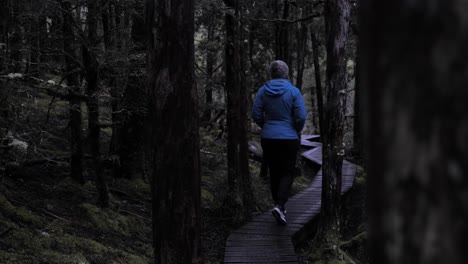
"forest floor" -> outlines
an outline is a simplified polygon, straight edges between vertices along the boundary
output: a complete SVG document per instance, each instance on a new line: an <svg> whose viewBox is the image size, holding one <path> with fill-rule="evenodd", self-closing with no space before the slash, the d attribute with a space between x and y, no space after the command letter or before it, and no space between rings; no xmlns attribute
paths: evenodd
<svg viewBox="0 0 468 264"><path fill-rule="evenodd" d="M152 263L150 185L142 180L134 181L123 179L114 179L109 182L112 204L110 209L102 209L95 205L97 194L94 184L91 180L84 185L75 184L69 177L60 178L61 173L50 175L16 175L12 177L0 176L0 262L2 263ZM211 135L205 135L202 139L202 166L203 170L202 189L202 232L203 254L206 263L222 263L225 241L230 232L241 225L230 219L223 205L227 187L226 164L223 141L213 141ZM252 214L263 212L271 207L268 183L258 177L260 165L252 160L250 166L255 198ZM310 179L300 175L295 181L292 191L297 192L307 186ZM51 164L47 170L51 172Z"/></svg>
<svg viewBox="0 0 468 264"><path fill-rule="evenodd" d="M2 120L7 126L8 131L0 131L3 135L8 134L8 142L0 142L0 145L14 145L13 150L0 147L0 264L19 263L23 264L36 263L69 263L130 264L153 263L151 224L151 190L148 180L143 179L135 180L111 178L109 170L107 175L112 204L107 210L96 206L97 194L91 170L86 169L85 173L89 180L83 185L78 184L68 177L69 166L68 161L68 103L44 92L51 89L60 92L61 88L56 86L49 87L49 82L36 79L0 80L0 84L8 93L11 110L8 120ZM245 223L230 218L228 208L223 207L227 188L226 141L224 137L217 139L220 131L200 128L201 137L202 197L202 244L205 263L223 263L225 241L231 232ZM252 215L269 210L272 206L268 181L259 177L260 163L250 160L250 171L254 197L251 209ZM365 220L362 216L366 185L358 185L357 195L347 195L350 204L348 213L361 212L347 220L352 227L346 237L353 241L363 229L362 224ZM292 195L308 186L314 174L303 160L299 159L298 167L301 169L293 184ZM298 250L306 263L313 258L309 244L305 241ZM103 95L102 122L110 122L109 100ZM108 149L112 130L102 129L103 150ZM353 255L362 251L362 243L352 242L349 247ZM50 75L43 78L59 83L61 77ZM92 160L87 159L85 168L91 168ZM251 140L258 140L257 136L252 136Z"/></svg>

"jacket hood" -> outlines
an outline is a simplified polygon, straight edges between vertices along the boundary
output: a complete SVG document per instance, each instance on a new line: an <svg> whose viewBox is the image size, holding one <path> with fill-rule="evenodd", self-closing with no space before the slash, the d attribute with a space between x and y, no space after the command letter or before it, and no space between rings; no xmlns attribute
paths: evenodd
<svg viewBox="0 0 468 264"><path fill-rule="evenodd" d="M289 80L285 79L274 79L269 81L264 85L265 89L265 93L270 96L278 96L283 94L290 89L291 84Z"/></svg>

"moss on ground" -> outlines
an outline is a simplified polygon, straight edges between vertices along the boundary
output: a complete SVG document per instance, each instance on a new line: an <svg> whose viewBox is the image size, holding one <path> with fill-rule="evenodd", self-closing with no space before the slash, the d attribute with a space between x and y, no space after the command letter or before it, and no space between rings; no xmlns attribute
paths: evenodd
<svg viewBox="0 0 468 264"><path fill-rule="evenodd" d="M47 205L52 209L72 210L68 212L64 211L60 213L70 214L74 207L62 208L71 201L80 201L84 199L92 199L92 194L89 190L90 186L79 186L69 179L64 179L53 188L55 193L61 196L68 193L67 199L63 199L61 207L57 204L52 205L50 198L44 199L44 203L37 203L34 198L24 196L25 194L34 195L31 191L19 190L4 195L0 193L0 233L2 237L0 245L0 263L10 264L17 263L46 263L50 264L77 263L83 264L88 263L109 263L122 264L133 263L137 264L150 263L152 258L151 235L151 226L146 223L144 219L130 215L122 215L109 209L102 209L86 202L78 206L82 214L75 212L75 218L71 223L44 213L48 210ZM31 201L35 208L31 210L26 206L17 206L18 202L12 203L8 197L18 194L22 199ZM44 204L44 208L38 206Z"/></svg>
<svg viewBox="0 0 468 264"><path fill-rule="evenodd" d="M138 234L141 230L145 230L146 224L143 219L138 218L133 216L124 216L113 211L109 209L103 209L96 206L88 203L84 203L79 206L83 213L86 219L95 227L102 231L119 233L125 235Z"/></svg>
<svg viewBox="0 0 468 264"><path fill-rule="evenodd" d="M126 189L131 193L139 197L151 197L151 188L150 184L146 182L142 179L135 179L127 181L126 182Z"/></svg>
<svg viewBox="0 0 468 264"><path fill-rule="evenodd" d="M322 255L325 250L321 244L319 247L314 247L313 241L312 243L304 257L306 260L305 264L306 263L323 264L357 264L357 262L346 252L340 249L334 250L334 254L330 254L328 255L328 259L324 259Z"/></svg>
<svg viewBox="0 0 468 264"><path fill-rule="evenodd" d="M3 246L10 249L6 251L0 250L0 259L7 261L1 263L133 263L137 264L142 263L148 263L149 259L141 256L137 256L121 250L106 246L94 240L82 237L59 232L54 233L40 232L32 232L31 230L23 228L16 228L4 237L2 241Z"/></svg>
<svg viewBox="0 0 468 264"><path fill-rule="evenodd" d="M361 166L356 166L356 176L353 184L357 186L357 187L366 186L367 184L367 174Z"/></svg>
<svg viewBox="0 0 468 264"><path fill-rule="evenodd" d="M40 217L36 216L33 212L23 206L19 207L16 207L11 204L6 198L6 197L0 194L0 212L6 216L11 218L13 220L17 221L21 223L37 226L41 225L43 222Z"/></svg>
<svg viewBox="0 0 468 264"><path fill-rule="evenodd" d="M291 191L293 192L291 193L297 193L303 190L308 187L310 183L310 179L303 175L298 175L294 180Z"/></svg>

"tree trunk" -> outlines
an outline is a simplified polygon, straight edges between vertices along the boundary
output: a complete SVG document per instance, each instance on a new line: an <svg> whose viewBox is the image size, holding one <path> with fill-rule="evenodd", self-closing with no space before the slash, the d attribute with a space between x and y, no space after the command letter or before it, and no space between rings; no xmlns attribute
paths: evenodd
<svg viewBox="0 0 468 264"><path fill-rule="evenodd" d="M109 20L110 40L111 46L115 48L118 44L118 40L117 31L118 33L117 26L117 9L115 0L111 0L109 3L109 9L108 7L109 15Z"/></svg>
<svg viewBox="0 0 468 264"><path fill-rule="evenodd" d="M154 25L154 12L155 4L158 15L157 27L158 41L154 43L153 27L148 25L147 31L149 53L148 58L148 85L155 85L149 88L151 94L150 111L152 115L154 161L153 180L153 236L155 256L155 262L160 264L167 263L181 264L190 263L201 263L200 181L201 181L200 166L198 120L198 99L194 73L194 0L147 0L147 21L150 25Z"/></svg>
<svg viewBox="0 0 468 264"><path fill-rule="evenodd" d="M345 149L343 144L346 98L346 59L346 47L350 14L350 4L348 0L327 0L325 8L325 18L327 34L327 65L326 76L327 100L325 106L323 129L324 134L321 135L323 139L323 163L322 170L323 174L322 185L322 203L320 217L319 237L324 249L322 257L326 260L340 256L339 247L341 234L340 221L341 199L342 171L342 166Z"/></svg>
<svg viewBox="0 0 468 264"><path fill-rule="evenodd" d="M148 120L146 115L147 103L147 95L146 88L141 81L141 75L138 70L132 69L129 61L124 61L122 66L124 69L114 74L124 75L119 78L121 81L111 86L110 92L113 98L112 107L112 120L113 126L110 153L119 157L119 166L114 167L113 176L117 178L123 177L130 179L147 179L145 155L147 143L145 145L145 124ZM121 16L127 27L132 27L132 15L134 11L134 6L130 3L121 3L121 8L125 9L125 14ZM131 29L121 29L124 39L121 45L126 45L132 43L131 38ZM123 56L128 57L130 53L130 47L121 46L123 49L118 53ZM116 49L113 46L109 48Z"/></svg>
<svg viewBox="0 0 468 264"><path fill-rule="evenodd" d="M23 67L22 61L24 48L22 46L22 36L24 29L20 23L18 14L21 9L19 1L13 1L8 3L10 8L10 14L8 39L7 48L8 52L7 57L8 62L9 60L9 71L14 72L23 72L22 65Z"/></svg>
<svg viewBox="0 0 468 264"><path fill-rule="evenodd" d="M373 263L429 264L442 263L460 264L468 262L468 253L464 245L468 232L468 205L466 198L468 186L468 108L466 102L468 95L468 30L468 5L458 1L407 1L362 2L361 6L361 70L365 121L365 138L369 139L368 153L369 179L369 244Z"/></svg>
<svg viewBox="0 0 468 264"><path fill-rule="evenodd" d="M296 30L297 32L297 40L298 44L297 49L297 68L296 87L300 90L302 90L303 81L303 77L305 62L306 53L307 39L308 28L306 22L301 22Z"/></svg>
<svg viewBox="0 0 468 264"><path fill-rule="evenodd" d="M354 72L355 79L354 94L354 113L353 136L353 148L354 156L360 159L363 155L363 143L361 129L362 131L361 124L361 114L362 116L361 109L361 95L360 72L360 45L358 44L356 51L355 67Z"/></svg>
<svg viewBox="0 0 468 264"><path fill-rule="evenodd" d="M125 177L131 179L146 179L145 165L144 161L145 151L145 134L144 130L146 117L147 97L144 86L140 84L139 79L142 77L132 72L125 85L126 86L124 94L121 97L121 109L127 109L117 119L120 124L116 127L117 137L116 141L118 145L116 151L119 157L120 163L119 176Z"/></svg>
<svg viewBox="0 0 468 264"><path fill-rule="evenodd" d="M320 71L319 54L318 41L314 31L312 29L311 32L311 37L313 53L313 59L315 76L316 88L317 103L318 115L319 123L318 121L320 135L324 135L325 131L323 129L323 122L324 117L323 104L322 84ZM310 97L313 98L313 96Z"/></svg>
<svg viewBox="0 0 468 264"><path fill-rule="evenodd" d="M64 41L63 46L65 54L64 54L67 72L67 81L70 97L69 101L70 107L69 113L70 117L70 145L71 155L70 174L73 179L79 183L84 184L83 171L83 151L81 105L81 101L72 95L77 93L81 93L79 77L79 67L75 42L74 28L73 30L74 19L71 13L72 8L70 2L66 1L61 3L62 13L63 18L62 29Z"/></svg>
<svg viewBox="0 0 468 264"><path fill-rule="evenodd" d="M125 11L122 18L124 22L123 25L124 25L123 32L123 38L125 41L122 48L125 51L129 51L133 44L132 37L133 19L134 7L132 3L127 3L125 6Z"/></svg>
<svg viewBox="0 0 468 264"><path fill-rule="evenodd" d="M10 7L8 1L9 0L0 0L0 4L3 8L0 9L0 35L1 33L0 40L0 72L8 70L7 69L6 65L8 51L9 37L8 39L9 34L10 12Z"/></svg>
<svg viewBox="0 0 468 264"><path fill-rule="evenodd" d="M148 98L146 102L146 106L148 110L145 120L146 120L146 124L150 124L152 122L153 116L149 111L154 107L151 96L152 95L152 91L156 84L156 76L153 74L148 74L155 72L156 60L156 37L158 33L155 31L159 28L156 27L158 18L156 14L156 0L145 0L145 26L146 54L146 81L147 83L145 93ZM145 171L152 177L155 164L154 165L155 150L153 146L153 135L157 130L153 134L153 125L147 125L146 125L143 132L145 136L144 152L145 156ZM155 187L153 183L151 187Z"/></svg>
<svg viewBox="0 0 468 264"><path fill-rule="evenodd" d="M277 60L282 60L287 63L290 69L292 69L292 65L290 65L289 46L289 24L285 22L281 22L276 24L276 50L275 55ZM287 0L283 0L283 12L280 19L286 20L289 16L289 4ZM276 1L276 9L277 15L279 12L279 6Z"/></svg>
<svg viewBox="0 0 468 264"><path fill-rule="evenodd" d="M234 218L234 222L241 222L246 218L248 211L248 206L251 195L251 190L248 165L247 118L247 113L245 107L247 100L247 89L241 85L241 63L240 45L239 4L238 0L225 0L227 7L233 10L231 13L226 13L226 44L225 57L227 105L228 154L228 174L229 194L227 198L227 205L233 212Z"/></svg>
<svg viewBox="0 0 468 264"><path fill-rule="evenodd" d="M207 41L209 44L207 49L206 60L206 69L207 79L206 83L205 92L205 108L204 115L203 119L204 123L209 124L212 115L213 105L213 78L214 68L216 61L216 51L214 45L215 21L214 17L210 20L210 24L208 26L208 32Z"/></svg>
<svg viewBox="0 0 468 264"><path fill-rule="evenodd" d="M251 121L250 116L252 102L250 94L251 81L249 72L251 72L248 56L249 44L248 42L240 41L247 38L246 26L245 21L239 13L239 48L240 79L238 108L239 112L239 149L240 173L243 185L242 187L243 191L243 197L245 210L247 211L252 198L252 191L250 178L248 152L249 152L248 145L250 131L250 125ZM243 10L239 7L240 10Z"/></svg>
<svg viewBox="0 0 468 264"><path fill-rule="evenodd" d="M96 1L89 1L87 5L88 9L87 19L88 35L88 45L83 45L83 61L86 68L86 75L87 87L86 91L89 98L87 102L88 114L88 138L93 159L94 170L96 179L96 185L99 195L98 200L98 204L103 207L109 207L109 197L107 183L104 177L101 154L100 143L99 109L99 100L98 96L99 82L99 63L96 57L96 48L98 44L97 27L98 9L99 11L100 0Z"/></svg>
<svg viewBox="0 0 468 264"><path fill-rule="evenodd" d="M110 0L107 5L103 7L101 18L102 21L103 35L105 51L108 52L113 48L113 43L112 32L113 28L111 28L111 6L112 4Z"/></svg>

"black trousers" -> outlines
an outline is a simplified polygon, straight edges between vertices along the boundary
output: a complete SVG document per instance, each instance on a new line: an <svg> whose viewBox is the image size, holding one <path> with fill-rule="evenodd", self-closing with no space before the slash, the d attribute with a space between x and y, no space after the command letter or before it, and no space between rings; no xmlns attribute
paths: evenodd
<svg viewBox="0 0 468 264"><path fill-rule="evenodd" d="M292 184L294 179L295 173L296 158L299 146L299 141L296 139L291 140L287 139L266 139L262 138L261 142L263 151L264 158L268 165L270 173L270 184L272 197L276 205L278 205L283 209L289 197Z"/></svg>

